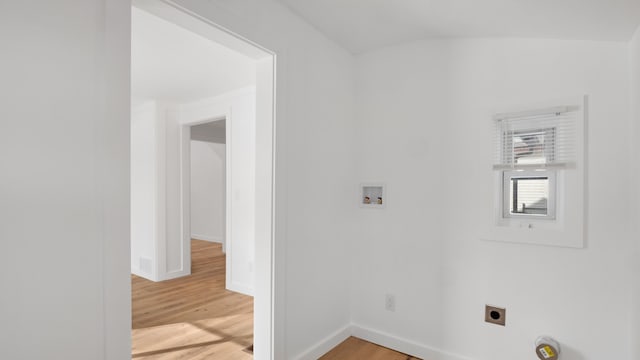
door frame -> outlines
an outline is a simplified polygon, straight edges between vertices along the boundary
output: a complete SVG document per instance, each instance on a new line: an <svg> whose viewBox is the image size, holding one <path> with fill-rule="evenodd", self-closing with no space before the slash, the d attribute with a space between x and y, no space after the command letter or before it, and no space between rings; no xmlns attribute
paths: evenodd
<svg viewBox="0 0 640 360"><path fill-rule="evenodd" d="M190 192L191 188L191 179L192 175L191 170L191 130L193 126L221 121L225 121L225 156L223 169L224 175L223 222L223 230L221 242L222 246L222 252L226 254L226 249L227 237L231 230L231 223L226 221L230 212L229 198L230 194L230 173L228 170L231 165L230 149L228 145L231 141L231 132L229 123L231 116L230 110L222 114L214 114L209 120L187 121L180 124L180 173L181 195L180 203L181 209L181 230L184 241L192 239L193 232L191 230L191 205L192 197ZM186 254L190 254L190 247L189 250ZM212 240L204 238L202 240Z"/></svg>
<svg viewBox="0 0 640 360"><path fill-rule="evenodd" d="M256 60L257 65L256 88L256 175L255 259L254 332L254 358L259 359L273 359L276 351L275 332L275 264L275 230L276 218L275 214L276 124L276 53L221 26L169 0L132 0L132 6L139 8L252 58ZM229 167L226 174L230 174Z"/></svg>
<svg viewBox="0 0 640 360"><path fill-rule="evenodd" d="M180 207L182 246L182 262L190 267L191 263L191 171L191 128L196 125L204 124L219 121L225 121L225 187L224 191L225 197L225 205L223 243L223 250L226 254L226 269L225 273L226 287L228 290L237 291L230 287L231 281L231 265L233 246L231 220L232 216L231 175L231 150L232 112L229 108L228 110L212 114L212 116L206 119L190 119L180 123Z"/></svg>

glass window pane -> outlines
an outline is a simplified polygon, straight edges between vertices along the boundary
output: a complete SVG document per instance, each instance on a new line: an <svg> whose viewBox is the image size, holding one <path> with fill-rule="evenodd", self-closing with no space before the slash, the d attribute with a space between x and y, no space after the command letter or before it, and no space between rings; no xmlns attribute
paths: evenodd
<svg viewBox="0 0 640 360"><path fill-rule="evenodd" d="M519 164L540 164L551 163L554 161L555 145L555 128L548 128L544 129L537 129L514 131L508 132L505 136L505 162Z"/></svg>
<svg viewBox="0 0 640 360"><path fill-rule="evenodd" d="M549 181L548 177L512 177L510 181L510 214L548 215Z"/></svg>

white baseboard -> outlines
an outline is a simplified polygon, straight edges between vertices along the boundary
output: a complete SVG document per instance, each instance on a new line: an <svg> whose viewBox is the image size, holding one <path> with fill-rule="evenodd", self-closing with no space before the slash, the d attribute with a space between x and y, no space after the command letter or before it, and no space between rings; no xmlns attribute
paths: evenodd
<svg viewBox="0 0 640 360"><path fill-rule="evenodd" d="M351 329L352 336L357 337L370 342L413 356L425 359L436 360L475 360L468 357L455 354L423 344L418 343L413 341L401 338L384 332L371 329L356 324L352 324Z"/></svg>
<svg viewBox="0 0 640 360"><path fill-rule="evenodd" d="M242 284L235 282L231 282L226 286L227 290L239 293L250 296L254 296L254 290L252 287Z"/></svg>
<svg viewBox="0 0 640 360"><path fill-rule="evenodd" d="M131 268L131 272L132 274L146 279L151 281L156 282L159 280L155 278L151 274L145 271L142 271L140 268L132 266Z"/></svg>
<svg viewBox="0 0 640 360"><path fill-rule="evenodd" d="M355 337L416 357L432 360L476 360L471 358L451 353L437 348L398 337L384 332L371 329L355 324L350 324L336 331L314 345L307 350L297 356L292 357L296 360L315 360L324 355L332 349L351 336Z"/></svg>
<svg viewBox="0 0 640 360"><path fill-rule="evenodd" d="M165 273L160 276L161 277L160 281L162 281L174 279L190 275L191 274L190 269L188 270L181 270L173 271Z"/></svg>
<svg viewBox="0 0 640 360"><path fill-rule="evenodd" d="M223 238L219 236L213 236L198 234L191 234L191 239L201 240L206 241L218 243L223 243Z"/></svg>
<svg viewBox="0 0 640 360"><path fill-rule="evenodd" d="M351 336L351 325L348 325L333 333L326 338L322 340L303 353L297 356L293 357L293 359L298 360L316 360L325 354L345 340Z"/></svg>

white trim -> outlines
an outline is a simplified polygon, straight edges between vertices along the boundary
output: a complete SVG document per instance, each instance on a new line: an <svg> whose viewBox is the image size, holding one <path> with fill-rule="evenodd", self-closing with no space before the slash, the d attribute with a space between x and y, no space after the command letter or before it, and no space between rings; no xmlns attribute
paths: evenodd
<svg viewBox="0 0 640 360"><path fill-rule="evenodd" d="M264 47L218 24L199 14L184 7L172 0L132 0L132 5L142 9L160 18L167 19L173 23L190 31L256 60L261 60L267 57L276 55L275 53Z"/></svg>
<svg viewBox="0 0 640 360"><path fill-rule="evenodd" d="M503 182L502 187L502 218L497 222L503 222L513 219L517 219L525 221L530 220L556 220L556 203L557 199L556 190L556 176L557 174L555 170L527 171L512 170L510 171L502 171ZM510 198L512 190L510 181L514 178L519 178L521 177L546 178L548 181L547 215L525 214L511 214L511 207Z"/></svg>
<svg viewBox="0 0 640 360"><path fill-rule="evenodd" d="M181 124L182 113L179 109L176 122L180 124L179 128L179 165L180 177L179 184L181 191L179 201L181 245L182 252L181 259L182 268L179 270L185 270L188 264L189 273L191 266L191 227L190 223L191 213L190 195L191 191L190 168L191 151L190 147L191 131L191 126L186 126Z"/></svg>
<svg viewBox="0 0 640 360"><path fill-rule="evenodd" d="M277 94L276 90L277 68L284 65L278 63L277 55L272 52L272 56L257 61L256 75L256 175L256 197L254 283L255 290L254 305L254 345L259 352L254 351L255 359L276 359L285 353L285 310L286 306L285 287L285 264L280 255L286 252L284 248L286 233L280 229L286 229L286 194L276 197L277 188L286 189L286 177L280 177L276 182L276 175L287 171L277 153L276 148L286 146L285 139L276 132L278 119L276 115Z"/></svg>
<svg viewBox="0 0 640 360"><path fill-rule="evenodd" d="M191 192L190 186L191 178L191 148L191 127L196 125L225 120L225 231L223 252L227 254L226 259L226 283L229 290L233 290L228 287L232 282L232 275L231 256L233 239L231 230L232 218L231 205L232 201L231 186L232 163L231 158L232 150L232 106L221 104L220 99L230 99L228 93L218 97L195 103L187 104L181 106L179 123L181 131L180 147L181 151L180 161L181 177L181 203L182 241L189 244L189 251L183 254L183 263L188 257L191 261L190 252L190 241L192 237L190 224ZM240 94L250 90L241 89L230 94Z"/></svg>
<svg viewBox="0 0 640 360"><path fill-rule="evenodd" d="M351 334L355 337L398 351L416 357L432 360L476 360L468 357L452 353L427 345L392 335L387 333L362 326L356 324L352 324Z"/></svg>
<svg viewBox="0 0 640 360"><path fill-rule="evenodd" d="M493 170L508 170L531 169L535 170L538 169L567 169L575 167L575 163L565 162L567 163L560 163L538 164L514 164L510 165L504 164L499 164L493 165Z"/></svg>
<svg viewBox="0 0 640 360"><path fill-rule="evenodd" d="M155 126L156 130L156 175L154 181L156 195L153 199L157 202L154 204L156 228L154 236L155 240L155 272L154 281L160 281L167 276L167 209L167 148L166 133L167 123L170 115L175 117L175 110L163 104L156 103L156 122ZM188 268L190 274L190 265Z"/></svg>
<svg viewBox="0 0 640 360"><path fill-rule="evenodd" d="M507 119L514 119L526 117L531 117L547 115L555 115L565 113L571 111L572 107L568 106L556 106L551 108L517 112L505 113L500 113L495 115L494 118L497 121L501 121Z"/></svg>
<svg viewBox="0 0 640 360"><path fill-rule="evenodd" d="M233 282L227 282L226 284L226 288L227 290L243 294L244 295L250 296L254 297L254 289L252 286L232 281ZM229 257L228 255L227 258Z"/></svg>
<svg viewBox="0 0 640 360"><path fill-rule="evenodd" d="M469 357L449 352L435 347L420 343L356 324L352 323L337 330L298 355L291 358L295 360L314 360L323 356L351 336L362 339L381 346L416 357L432 360L477 360Z"/></svg>
<svg viewBox="0 0 640 360"><path fill-rule="evenodd" d="M155 278L152 273L141 270L139 267L133 266L131 268L131 274L141 277L142 277L148 280L156 282L159 280Z"/></svg>
<svg viewBox="0 0 640 360"><path fill-rule="evenodd" d="M162 281L174 279L190 275L191 274L190 270L190 266L188 269L183 269L166 272L158 279L158 281Z"/></svg>
<svg viewBox="0 0 640 360"><path fill-rule="evenodd" d="M232 177L233 162L232 161L232 131L233 127L232 114L233 109L231 106L226 113L225 134L225 182L224 203L225 207L224 218L225 223L224 234L225 240L223 244L223 251L226 255L226 263L225 282L230 291L233 282L232 279L232 249L233 243L232 218L232 205L233 201L232 190L233 186ZM238 291L237 292L245 293L246 292ZM251 295L253 296L253 291L251 291Z"/></svg>
<svg viewBox="0 0 640 360"><path fill-rule="evenodd" d="M211 242L219 243L223 243L223 239L224 240L222 236L212 236L199 234L195 234L191 233L191 239L197 240L201 240Z"/></svg>
<svg viewBox="0 0 640 360"><path fill-rule="evenodd" d="M302 353L298 355L293 357L293 359L298 360L314 360L318 359L331 350L347 339L352 335L352 325L347 325L342 328L336 331L317 343L312 346L308 349Z"/></svg>

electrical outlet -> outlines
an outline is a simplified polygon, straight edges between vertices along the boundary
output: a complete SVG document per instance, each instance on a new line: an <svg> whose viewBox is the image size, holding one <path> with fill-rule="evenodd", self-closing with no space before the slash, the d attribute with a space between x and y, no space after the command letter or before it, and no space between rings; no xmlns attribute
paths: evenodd
<svg viewBox="0 0 640 360"><path fill-rule="evenodd" d="M385 297L385 309L388 311L395 312L396 305L395 302L395 296L392 294L386 294Z"/></svg>
<svg viewBox="0 0 640 360"><path fill-rule="evenodd" d="M506 322L506 309L489 305L485 305L485 322L486 322L498 325L505 326Z"/></svg>

